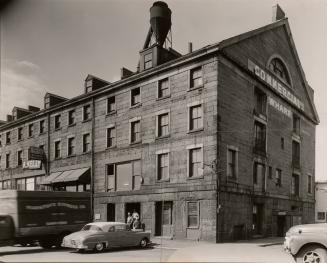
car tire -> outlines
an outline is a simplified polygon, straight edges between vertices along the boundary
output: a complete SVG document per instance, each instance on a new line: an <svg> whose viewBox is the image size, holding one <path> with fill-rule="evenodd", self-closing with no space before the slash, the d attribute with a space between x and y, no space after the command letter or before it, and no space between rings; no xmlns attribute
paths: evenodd
<svg viewBox="0 0 327 263"><path fill-rule="evenodd" d="M149 242L149 240L147 238L143 238L140 242L140 247L142 248L146 248L148 246Z"/></svg>
<svg viewBox="0 0 327 263"><path fill-rule="evenodd" d="M53 244L54 246L54 242L51 240L43 240L39 241L40 246L45 249L48 249L52 248Z"/></svg>
<svg viewBox="0 0 327 263"><path fill-rule="evenodd" d="M101 242L98 242L98 244L97 242L94 248L94 249L96 252L100 252L104 251L105 247L105 244Z"/></svg>
<svg viewBox="0 0 327 263"><path fill-rule="evenodd" d="M327 263L327 250L324 248L320 246L315 245L311 245L311 246L304 247L295 257L297 263Z"/></svg>

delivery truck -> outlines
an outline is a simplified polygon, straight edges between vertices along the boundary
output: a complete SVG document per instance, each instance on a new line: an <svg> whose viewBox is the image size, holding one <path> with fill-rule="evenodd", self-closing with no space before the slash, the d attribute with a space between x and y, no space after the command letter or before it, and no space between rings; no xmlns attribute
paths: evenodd
<svg viewBox="0 0 327 263"><path fill-rule="evenodd" d="M54 246L59 247L64 236L79 230L87 223L91 221L90 200L90 192L65 192L33 191L2 190L0 192L0 246L5 246L17 244L25 245L37 242L44 248L50 248Z"/></svg>

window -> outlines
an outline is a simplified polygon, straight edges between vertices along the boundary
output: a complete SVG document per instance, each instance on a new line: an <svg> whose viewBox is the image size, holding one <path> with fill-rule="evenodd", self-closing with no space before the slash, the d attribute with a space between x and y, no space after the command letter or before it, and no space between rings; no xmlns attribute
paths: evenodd
<svg viewBox="0 0 327 263"><path fill-rule="evenodd" d="M272 59L269 65L269 69L276 75L281 79L285 81L286 83L290 84L290 78L286 67L282 61L278 58L273 58L275 59Z"/></svg>
<svg viewBox="0 0 327 263"><path fill-rule="evenodd" d="M300 168L300 146L299 142L293 140L292 143L292 163L293 167L298 168Z"/></svg>
<svg viewBox="0 0 327 263"><path fill-rule="evenodd" d="M116 164L109 164L106 166L107 182L107 191L122 191L139 190L141 185L141 162L138 160L135 161Z"/></svg>
<svg viewBox="0 0 327 263"><path fill-rule="evenodd" d="M131 122L131 143L133 143L140 142L141 140L140 122L140 121L141 120L139 120Z"/></svg>
<svg viewBox="0 0 327 263"><path fill-rule="evenodd" d="M255 122L255 128L254 126L255 134L255 138L254 143L255 141L254 147L254 151L259 154L264 154L265 156L266 150L266 125L263 124L263 123L256 121Z"/></svg>
<svg viewBox="0 0 327 263"><path fill-rule="evenodd" d="M2 136L0 134L0 147L2 147Z"/></svg>
<svg viewBox="0 0 327 263"><path fill-rule="evenodd" d="M68 125L72 125L75 124L75 110L70 110L68 113Z"/></svg>
<svg viewBox="0 0 327 263"><path fill-rule="evenodd" d="M256 88L254 93L255 105L255 113L258 114L266 115L266 112L267 98L266 94L257 88Z"/></svg>
<svg viewBox="0 0 327 263"><path fill-rule="evenodd" d="M55 154L55 159L60 158L61 156L61 142L59 141L55 141L55 148L54 146Z"/></svg>
<svg viewBox="0 0 327 263"><path fill-rule="evenodd" d="M45 120L41 120L40 123L39 129L39 133L41 134L45 132Z"/></svg>
<svg viewBox="0 0 327 263"><path fill-rule="evenodd" d="M61 115L59 114L54 117L55 121L55 130L60 129L61 125Z"/></svg>
<svg viewBox="0 0 327 263"><path fill-rule="evenodd" d="M299 175L295 174L292 174L291 187L291 194L295 196L299 196Z"/></svg>
<svg viewBox="0 0 327 263"><path fill-rule="evenodd" d="M22 150L18 150L17 153L17 164L18 166L22 166Z"/></svg>
<svg viewBox="0 0 327 263"><path fill-rule="evenodd" d="M265 172L265 165L261 163L255 162L254 161L253 178L253 184L259 184L260 180L262 182L264 182Z"/></svg>
<svg viewBox="0 0 327 263"><path fill-rule="evenodd" d="M111 147L115 146L115 136L116 134L115 127L109 127L111 128L107 128L107 146L108 148Z"/></svg>
<svg viewBox="0 0 327 263"><path fill-rule="evenodd" d="M73 137L69 137L68 140L68 156L74 155L75 153L75 138Z"/></svg>
<svg viewBox="0 0 327 263"><path fill-rule="evenodd" d="M307 192L310 194L312 194L312 177L313 176L309 175L307 177Z"/></svg>
<svg viewBox="0 0 327 263"><path fill-rule="evenodd" d="M168 180L169 178L169 153L163 153L157 155L157 179L160 180Z"/></svg>
<svg viewBox="0 0 327 263"><path fill-rule="evenodd" d="M194 177L199 177L203 175L203 155L202 148L192 148L194 149L189 149L189 177L193 178Z"/></svg>
<svg viewBox="0 0 327 263"><path fill-rule="evenodd" d="M43 145L39 145L39 148L43 150L44 152L45 147L44 143Z"/></svg>
<svg viewBox="0 0 327 263"><path fill-rule="evenodd" d="M199 203L197 202L188 202L187 205L187 227L193 228L197 228L199 225Z"/></svg>
<svg viewBox="0 0 327 263"><path fill-rule="evenodd" d="M22 140L23 138L23 127L19 127L18 130L18 141Z"/></svg>
<svg viewBox="0 0 327 263"><path fill-rule="evenodd" d="M33 136L34 129L34 125L33 124L29 124L28 127L28 136L31 137Z"/></svg>
<svg viewBox="0 0 327 263"><path fill-rule="evenodd" d="M114 164L110 164L106 166L107 182L107 191L115 191L115 169Z"/></svg>
<svg viewBox="0 0 327 263"><path fill-rule="evenodd" d="M89 105L85 105L83 108L83 121L90 120L91 118L91 106Z"/></svg>
<svg viewBox="0 0 327 263"><path fill-rule="evenodd" d="M85 81L86 94L87 93L88 93L92 91L93 81L93 79L89 79Z"/></svg>
<svg viewBox="0 0 327 263"><path fill-rule="evenodd" d="M50 108L50 96L45 96L44 101L44 108L46 109Z"/></svg>
<svg viewBox="0 0 327 263"><path fill-rule="evenodd" d="M158 119L157 136L160 137L168 136L169 134L169 113L165 113L157 116Z"/></svg>
<svg viewBox="0 0 327 263"><path fill-rule="evenodd" d="M202 106L201 104L199 105L191 106L189 109L189 129L190 131L202 129L203 127L203 121L202 110Z"/></svg>
<svg viewBox="0 0 327 263"><path fill-rule="evenodd" d="M162 224L165 225L172 225L172 210L173 206L172 208L173 203L170 201L164 201L163 203L163 207Z"/></svg>
<svg viewBox="0 0 327 263"><path fill-rule="evenodd" d="M115 98L114 96L107 99L107 114L111 113L116 111L116 107Z"/></svg>
<svg viewBox="0 0 327 263"><path fill-rule="evenodd" d="M133 106L137 105L141 103L140 88L138 87L139 88L132 89L131 92L131 106Z"/></svg>
<svg viewBox="0 0 327 263"><path fill-rule="evenodd" d="M202 71L202 67L198 67L196 68L191 70L190 73L190 89L199 87L203 86L203 80Z"/></svg>
<svg viewBox="0 0 327 263"><path fill-rule="evenodd" d="M19 190L26 190L26 179L24 178L19 178L21 179L16 179L16 189Z"/></svg>
<svg viewBox="0 0 327 263"><path fill-rule="evenodd" d="M300 135L300 117L295 114L293 114L293 133L297 135Z"/></svg>
<svg viewBox="0 0 327 263"><path fill-rule="evenodd" d="M235 179L237 178L237 168L238 170L237 163L237 150L235 149L228 148L227 153L227 174L228 178Z"/></svg>
<svg viewBox="0 0 327 263"><path fill-rule="evenodd" d="M166 79L159 80L158 85L158 98L161 98L168 97L170 94L169 79L168 78L164 78Z"/></svg>
<svg viewBox="0 0 327 263"><path fill-rule="evenodd" d="M12 187L11 180L4 180L3 183L3 187L1 187L5 190L6 189L12 189Z"/></svg>
<svg viewBox="0 0 327 263"><path fill-rule="evenodd" d="M273 170L271 166L269 166L268 173L268 178L271 179L272 179L273 175Z"/></svg>
<svg viewBox="0 0 327 263"><path fill-rule="evenodd" d="M326 220L326 213L324 212L317 212L317 219L320 220Z"/></svg>
<svg viewBox="0 0 327 263"><path fill-rule="evenodd" d="M6 132L6 144L10 144L11 142L11 132L9 131L10 132Z"/></svg>
<svg viewBox="0 0 327 263"><path fill-rule="evenodd" d="M282 185L282 170L280 169L276 169L276 175L275 173L276 179L276 186L277 186L281 187Z"/></svg>
<svg viewBox="0 0 327 263"><path fill-rule="evenodd" d="M148 69L152 67L153 66L152 61L152 53L147 53L149 54L145 54L144 57L144 69Z"/></svg>
<svg viewBox="0 0 327 263"><path fill-rule="evenodd" d="M90 151L90 134L84 134L83 137L83 151L84 153Z"/></svg>
<svg viewBox="0 0 327 263"><path fill-rule="evenodd" d="M36 177L35 178L35 190L37 191L41 191L46 190L46 186L42 184L41 184L45 178L45 176L38 176Z"/></svg>
<svg viewBox="0 0 327 263"><path fill-rule="evenodd" d="M5 159L6 164L5 168L7 169L10 168L10 153L7 153L6 156L6 161Z"/></svg>
<svg viewBox="0 0 327 263"><path fill-rule="evenodd" d="M281 137L281 149L284 150L285 144L284 139L285 138Z"/></svg>
<svg viewBox="0 0 327 263"><path fill-rule="evenodd" d="M35 178L33 177L29 177L31 178L26 178L26 190L29 191L34 191L35 189Z"/></svg>

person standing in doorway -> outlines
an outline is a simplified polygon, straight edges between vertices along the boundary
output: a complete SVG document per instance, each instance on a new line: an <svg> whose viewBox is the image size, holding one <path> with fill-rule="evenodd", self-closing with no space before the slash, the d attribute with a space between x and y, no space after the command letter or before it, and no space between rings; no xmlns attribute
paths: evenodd
<svg viewBox="0 0 327 263"><path fill-rule="evenodd" d="M126 222L130 227L131 229L133 226L133 218L130 212L128 212L127 221Z"/></svg>
<svg viewBox="0 0 327 263"><path fill-rule="evenodd" d="M137 218L139 220L140 219L138 211L137 213L135 209L134 209L132 214L133 220L134 222Z"/></svg>

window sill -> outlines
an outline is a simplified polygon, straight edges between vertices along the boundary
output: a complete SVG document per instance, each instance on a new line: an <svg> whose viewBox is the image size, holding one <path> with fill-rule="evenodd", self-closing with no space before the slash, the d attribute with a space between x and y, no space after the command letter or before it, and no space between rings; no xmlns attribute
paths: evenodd
<svg viewBox="0 0 327 263"><path fill-rule="evenodd" d="M23 139L18 139L17 142L19 142L23 141ZM1 144L0 146L1 148Z"/></svg>
<svg viewBox="0 0 327 263"><path fill-rule="evenodd" d="M199 132L204 131L204 130L203 126L202 128L191 130L190 130L186 133L190 134Z"/></svg>
<svg viewBox="0 0 327 263"><path fill-rule="evenodd" d="M199 229L199 226L190 227L192 226L188 227L187 228L187 229L191 229L196 230L194 229Z"/></svg>
<svg viewBox="0 0 327 263"><path fill-rule="evenodd" d="M28 139L33 138L34 138L34 135L30 136L28 136Z"/></svg>
<svg viewBox="0 0 327 263"><path fill-rule="evenodd" d="M170 179L162 179L160 180L156 179L157 184L158 183L161 183L170 182Z"/></svg>
<svg viewBox="0 0 327 263"><path fill-rule="evenodd" d="M45 132L40 132L39 135L43 135L47 133Z"/></svg>
<svg viewBox="0 0 327 263"><path fill-rule="evenodd" d="M134 105L131 105L130 108L131 109L137 108L142 106L142 103L138 103Z"/></svg>
<svg viewBox="0 0 327 263"><path fill-rule="evenodd" d="M76 157L76 154L70 154L72 155L67 155L67 158Z"/></svg>
<svg viewBox="0 0 327 263"><path fill-rule="evenodd" d="M86 155L92 152L91 151L91 150L87 151L86 151L81 154L82 155Z"/></svg>
<svg viewBox="0 0 327 263"><path fill-rule="evenodd" d="M117 114L117 112L115 109L114 111L108 112L106 113L106 117L112 116Z"/></svg>
<svg viewBox="0 0 327 263"><path fill-rule="evenodd" d="M190 87L189 86L188 92L195 90L201 89L205 86L203 85L198 85L200 86Z"/></svg>
<svg viewBox="0 0 327 263"><path fill-rule="evenodd" d="M106 147L106 150L115 149L118 147L115 145L112 146Z"/></svg>
<svg viewBox="0 0 327 263"><path fill-rule="evenodd" d="M170 134L167 135L163 136L160 136L159 138L159 136L154 139L156 140L160 140L170 138Z"/></svg>
<svg viewBox="0 0 327 263"><path fill-rule="evenodd" d="M83 120L82 123L86 123L92 120L93 119L85 119L87 120Z"/></svg>
<svg viewBox="0 0 327 263"><path fill-rule="evenodd" d="M170 98L172 96L170 95L162 97L157 97L156 100L158 101Z"/></svg>
<svg viewBox="0 0 327 263"><path fill-rule="evenodd" d="M193 180L202 179L205 177L203 176L196 176L194 177L187 177L187 180Z"/></svg>
<svg viewBox="0 0 327 263"><path fill-rule="evenodd" d="M67 126L70 127L76 126L76 123L72 123Z"/></svg>
<svg viewBox="0 0 327 263"><path fill-rule="evenodd" d="M55 157L54 160L61 160L63 158L61 157Z"/></svg>
<svg viewBox="0 0 327 263"><path fill-rule="evenodd" d="M54 131L59 131L63 128L59 127L57 128L55 128Z"/></svg>
<svg viewBox="0 0 327 263"><path fill-rule="evenodd" d="M141 139L140 141L130 142L130 145L137 145L142 143Z"/></svg>

